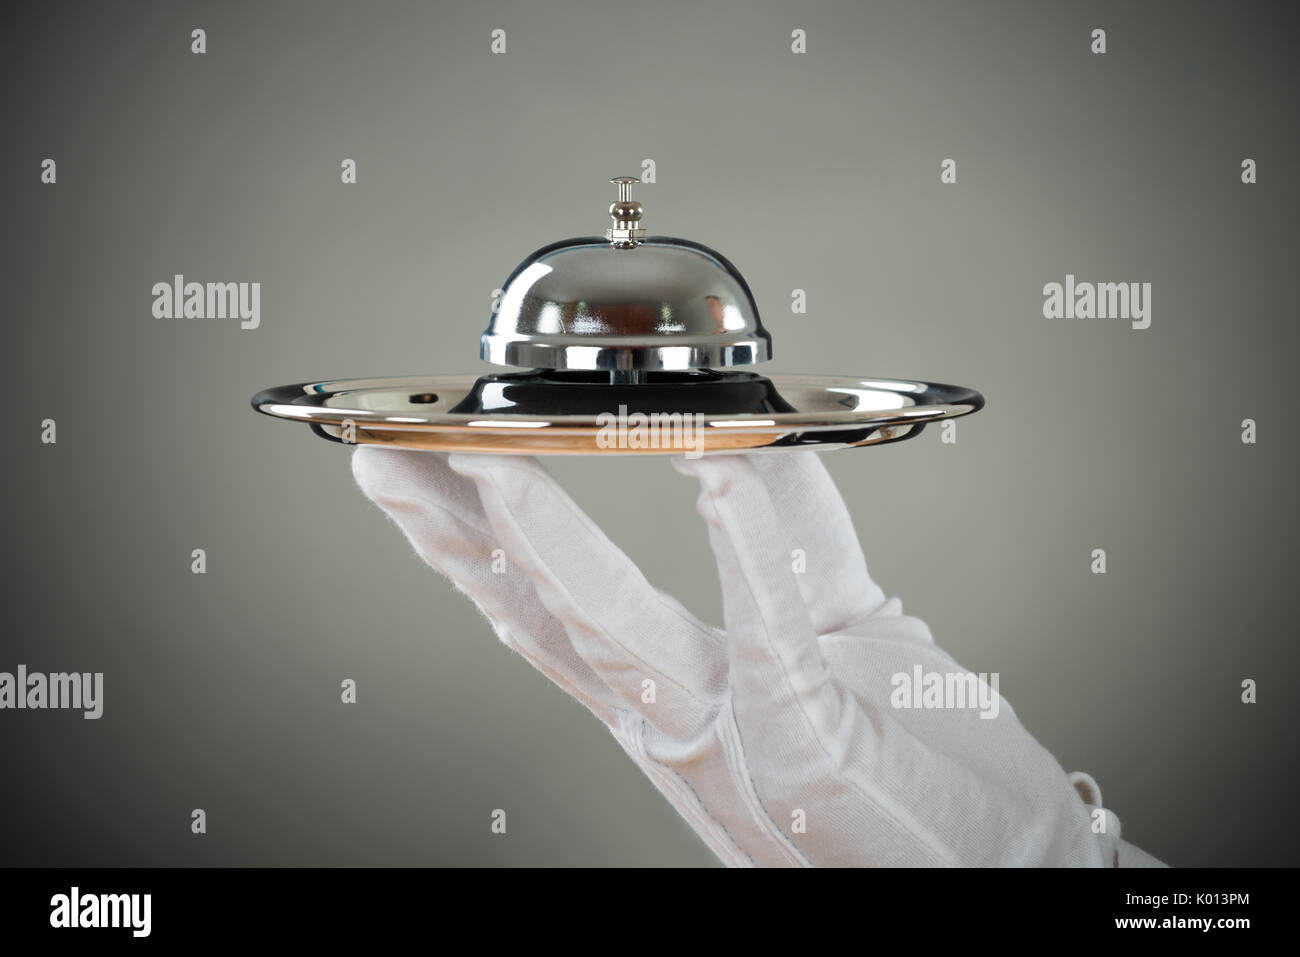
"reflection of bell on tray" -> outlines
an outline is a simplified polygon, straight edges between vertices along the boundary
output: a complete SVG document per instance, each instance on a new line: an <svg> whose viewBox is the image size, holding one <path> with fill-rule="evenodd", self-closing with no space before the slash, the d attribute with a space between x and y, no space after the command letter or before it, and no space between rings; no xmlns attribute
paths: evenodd
<svg viewBox="0 0 1300 957"><path fill-rule="evenodd" d="M730 262L709 248L681 239L644 236L641 205L628 197L634 177L619 177L607 236L563 240L535 252L511 273L480 345L483 360L529 370L481 376L438 376L322 382L271 388L253 397L255 410L311 424L316 433L336 441L451 451L547 453L677 453L862 446L914 437L929 422L975 412L984 404L977 391L925 382L782 375L768 377L737 369L770 359L771 343L746 282Z"/></svg>

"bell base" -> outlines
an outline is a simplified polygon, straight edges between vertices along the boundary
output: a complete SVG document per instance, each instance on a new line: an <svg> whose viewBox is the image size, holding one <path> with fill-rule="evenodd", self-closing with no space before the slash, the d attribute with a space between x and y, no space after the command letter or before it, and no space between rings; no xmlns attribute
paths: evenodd
<svg viewBox="0 0 1300 957"><path fill-rule="evenodd" d="M532 415L599 415L603 413L696 413L711 415L792 413L798 411L782 397L768 378L754 373L717 371L705 369L683 371L643 370L634 382L612 382L609 371L538 369L527 372L486 375L478 378L465 398L448 411L454 414L490 415L507 414Z"/></svg>

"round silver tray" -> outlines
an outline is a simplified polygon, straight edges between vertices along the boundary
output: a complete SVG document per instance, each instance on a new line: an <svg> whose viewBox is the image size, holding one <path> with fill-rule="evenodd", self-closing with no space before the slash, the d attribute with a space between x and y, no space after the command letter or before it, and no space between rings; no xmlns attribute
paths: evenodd
<svg viewBox="0 0 1300 957"><path fill-rule="evenodd" d="M615 408L607 415L458 414L449 412L467 396L478 377L471 375L432 376L339 380L274 387L254 395L251 405L261 413L310 425L316 435L345 444L375 444L415 449L487 453L556 454L703 454L763 450L827 450L897 442L917 436L927 423L973 413L983 407L983 397L971 388L917 381L804 375L772 375L767 378L796 412L740 414L618 416Z"/></svg>

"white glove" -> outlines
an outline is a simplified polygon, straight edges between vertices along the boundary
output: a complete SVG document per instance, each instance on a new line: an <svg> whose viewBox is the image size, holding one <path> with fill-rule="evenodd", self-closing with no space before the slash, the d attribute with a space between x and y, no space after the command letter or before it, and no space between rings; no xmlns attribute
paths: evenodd
<svg viewBox="0 0 1300 957"><path fill-rule="evenodd" d="M925 623L908 615L871 580L843 501L815 453L675 458L677 469L701 481L699 508L708 525L724 594L725 633L700 622L672 597L657 591L533 458L419 452L364 446L355 451L352 467L360 488L395 520L420 555L477 603L503 641L592 711L712 850L729 865L1050 865L1095 866L1158 862L1119 839L1119 819L1103 810L1105 833L1094 833L1101 795L1086 774L1069 778L994 692L984 719L976 709L903 709L891 705L897 675L967 673L934 642ZM796 548L806 556L803 574L791 567ZM496 548L505 552L505 569L492 559Z"/></svg>

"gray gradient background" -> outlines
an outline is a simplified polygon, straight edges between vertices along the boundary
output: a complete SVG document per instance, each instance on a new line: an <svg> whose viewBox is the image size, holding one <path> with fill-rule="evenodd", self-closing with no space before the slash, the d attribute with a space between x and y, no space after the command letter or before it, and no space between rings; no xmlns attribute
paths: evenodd
<svg viewBox="0 0 1300 957"><path fill-rule="evenodd" d="M1256 4L592 3L51 4L4 11L6 416L4 625L0 669L105 671L105 716L95 723L64 712L0 712L0 862L27 864L711 864L715 861L593 718L497 643L473 607L426 567L353 484L346 450L247 408L258 388L318 378L474 370L491 291L532 248L604 228L609 178L656 159L659 183L640 188L650 229L718 247L748 276L776 345L772 370L928 378L980 387L989 405L944 446L935 428L913 443L828 455L877 578L969 669L995 672L1023 722L1066 768L1091 771L1133 842L1175 865L1297 864L1294 546L1297 156L1294 33L1284 8ZM717 584L692 484L662 459L555 461L554 473L655 581L711 621L721 621ZM1041 286L1070 272L1085 280L1153 282L1153 326L1043 320ZM150 287L178 272L198 281L262 281L262 326L152 318ZM1260 680L1259 704L1239 703L1242 677ZM789 314L791 288L808 290L809 315ZM508 836L488 833L494 807L509 810ZM1259 445L1242 446L1238 423L1257 418ZM209 574L190 574L191 548L208 549ZM207 809L209 834L189 834L191 808ZM58 419L58 446L37 441L45 416ZM1108 29L1110 53L1091 55L1088 33ZM338 703L342 678L358 680L359 704ZM58 160L58 185L38 183L42 158ZM1108 550L1109 575L1089 573L1092 548ZM342 158L358 160L359 184L339 184ZM1259 185L1240 184L1239 162L1258 160ZM508 30L508 54L488 53L492 28ZM958 185L939 185L943 158L957 159ZM194 26L208 30L208 54L188 52ZM792 28L808 30L809 53L789 53Z"/></svg>

